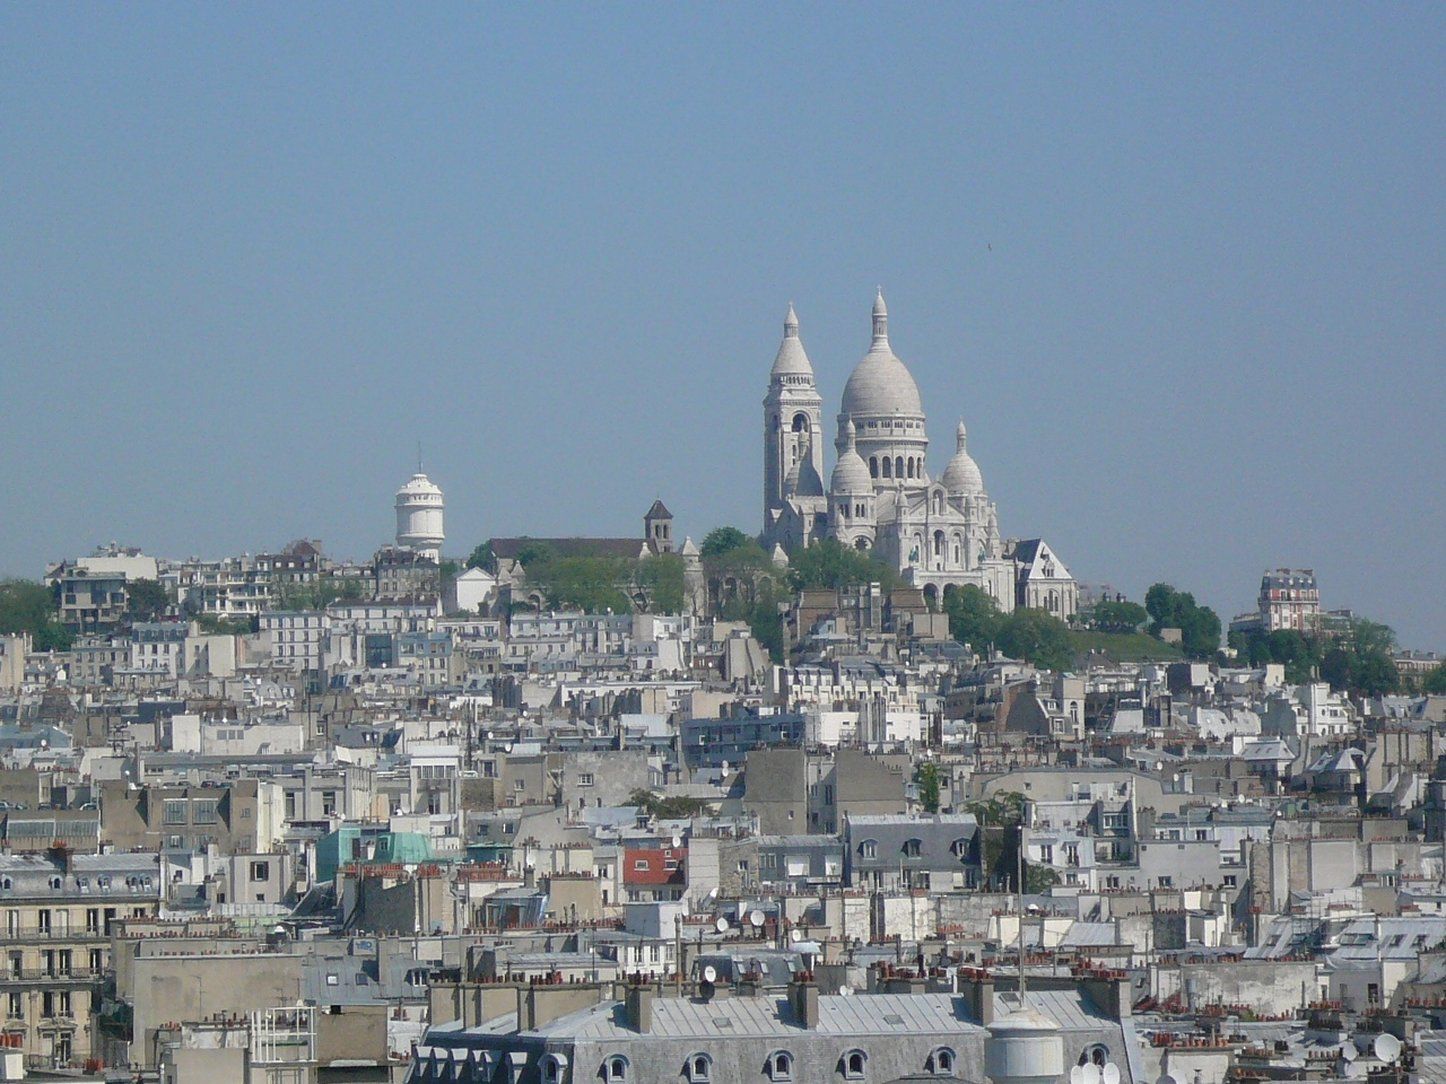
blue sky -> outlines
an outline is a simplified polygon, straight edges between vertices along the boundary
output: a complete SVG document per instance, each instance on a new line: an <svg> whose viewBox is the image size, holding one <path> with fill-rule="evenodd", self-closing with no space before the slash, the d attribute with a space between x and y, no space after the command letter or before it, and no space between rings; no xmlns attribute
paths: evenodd
<svg viewBox="0 0 1446 1084"><path fill-rule="evenodd" d="M1446 648L1443 194L1446 190L1446 9L1437 4L571 6L169 5L9 5L0 11L0 422L7 436L0 485L0 572L38 576L45 562L114 538L173 556L254 551L312 535L338 555L364 556L391 535L391 494L413 469L417 440L448 501L448 550L463 553L491 534L630 533L657 495L695 538L721 522L759 529L760 400L788 301L794 301L830 414L867 341L874 285L889 297L893 343L922 386L938 473L962 415L1007 535L1046 536L1077 576L1136 594L1160 578L1192 590L1227 616L1250 606L1264 568L1315 566L1327 601L1388 621L1411 647Z"/></svg>

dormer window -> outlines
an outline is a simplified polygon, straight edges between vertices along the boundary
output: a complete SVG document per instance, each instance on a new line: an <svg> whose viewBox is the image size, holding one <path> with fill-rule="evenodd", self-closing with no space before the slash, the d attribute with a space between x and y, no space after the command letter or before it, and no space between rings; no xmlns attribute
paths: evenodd
<svg viewBox="0 0 1446 1084"><path fill-rule="evenodd" d="M690 1084L712 1084L713 1080L712 1067L712 1059L708 1054L699 1052L689 1058L685 1066L685 1075Z"/></svg>
<svg viewBox="0 0 1446 1084"><path fill-rule="evenodd" d="M957 1057L952 1049L945 1047L940 1047L931 1052L925 1064L925 1071L936 1076L953 1076Z"/></svg>
<svg viewBox="0 0 1446 1084"><path fill-rule="evenodd" d="M840 1060L840 1070L845 1080L861 1080L865 1079L867 1056L862 1050L855 1049L845 1053Z"/></svg>
<svg viewBox="0 0 1446 1084"><path fill-rule="evenodd" d="M603 1067L603 1080L609 1084L619 1084L628 1080L629 1061L624 1055L614 1055L605 1060Z"/></svg>
<svg viewBox="0 0 1446 1084"><path fill-rule="evenodd" d="M765 1071L772 1082L792 1081L792 1055L785 1051L777 1051L769 1055L765 1063Z"/></svg>

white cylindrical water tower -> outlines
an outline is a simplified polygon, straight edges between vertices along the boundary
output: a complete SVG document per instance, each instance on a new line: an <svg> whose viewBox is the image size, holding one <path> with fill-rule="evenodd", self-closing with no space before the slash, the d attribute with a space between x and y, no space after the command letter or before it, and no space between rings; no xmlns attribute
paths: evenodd
<svg viewBox="0 0 1446 1084"><path fill-rule="evenodd" d="M396 521L396 543L414 550L435 560L440 560L440 550L445 538L443 527L444 504L442 491L419 471L397 491L395 499Z"/></svg>
<svg viewBox="0 0 1446 1084"><path fill-rule="evenodd" d="M1059 1027L1054 1021L1025 1004L993 1020L987 1027L989 1034L985 1054L985 1073L996 1084L1057 1084L1064 1073L1063 1042Z"/></svg>

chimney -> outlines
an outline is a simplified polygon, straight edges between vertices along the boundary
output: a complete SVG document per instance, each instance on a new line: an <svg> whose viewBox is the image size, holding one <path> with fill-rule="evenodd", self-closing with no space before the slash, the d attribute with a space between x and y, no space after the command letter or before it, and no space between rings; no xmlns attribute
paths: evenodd
<svg viewBox="0 0 1446 1084"><path fill-rule="evenodd" d="M819 991L811 971L803 971L797 973L790 982L788 990L788 998L790 1007L797 1023L809 1030L817 1029L819 1022Z"/></svg>
<svg viewBox="0 0 1446 1084"><path fill-rule="evenodd" d="M625 1003L626 1011L626 1020L629 1027L641 1034L645 1034L651 1032L654 1003L656 993L651 985L641 982L635 982L628 987Z"/></svg>
<svg viewBox="0 0 1446 1084"><path fill-rule="evenodd" d="M749 971L741 974L737 984L737 994L742 997L756 997L760 995L762 980L760 975L755 972Z"/></svg>
<svg viewBox="0 0 1446 1084"><path fill-rule="evenodd" d="M986 1026L993 1022L994 996L994 980L992 975L985 970L973 968L959 968L959 988L969 1011L982 1025Z"/></svg>

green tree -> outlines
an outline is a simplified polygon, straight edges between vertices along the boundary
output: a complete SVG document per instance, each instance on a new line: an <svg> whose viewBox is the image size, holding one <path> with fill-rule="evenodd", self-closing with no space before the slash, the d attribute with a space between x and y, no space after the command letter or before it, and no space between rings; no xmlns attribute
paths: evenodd
<svg viewBox="0 0 1446 1084"><path fill-rule="evenodd" d="M986 647L997 639L1003 619L993 598L981 588L971 584L958 588L952 585L946 587L943 597L943 609L948 617L950 634L957 641L967 644L976 652L982 653Z"/></svg>
<svg viewBox="0 0 1446 1084"><path fill-rule="evenodd" d="M465 568L487 568L493 565L493 554L490 540L476 546L465 562Z"/></svg>
<svg viewBox="0 0 1446 1084"><path fill-rule="evenodd" d="M608 611L625 614L633 609L626 588L631 584L635 563L621 558L590 556L546 558L538 554L526 567L528 580L539 587L551 608L596 613Z"/></svg>
<svg viewBox="0 0 1446 1084"><path fill-rule="evenodd" d="M1147 590L1145 608L1151 619L1150 633L1159 638L1164 628L1178 628L1181 633L1181 646L1188 657L1198 659L1213 658L1219 651L1222 627L1219 617L1211 608L1197 604L1192 594L1178 591L1169 584L1156 583Z"/></svg>
<svg viewBox="0 0 1446 1084"><path fill-rule="evenodd" d="M651 602L651 610L657 613L678 614L683 612L686 599L685 567L682 557L673 553L663 553L644 558L640 563L638 571L638 581L648 592Z"/></svg>
<svg viewBox="0 0 1446 1084"><path fill-rule="evenodd" d="M1074 665L1075 653L1072 639L1065 623L1045 612L1037 609L1019 608L1005 618L996 636L996 644L1001 651L1012 658L1023 658L1039 668L1059 671L1068 670Z"/></svg>
<svg viewBox="0 0 1446 1084"><path fill-rule="evenodd" d="M722 526L709 531L704 538L699 552L703 558L716 557L730 551L756 544L753 539L734 526Z"/></svg>
<svg viewBox="0 0 1446 1084"><path fill-rule="evenodd" d="M1096 630L1113 633L1131 633L1137 631L1149 618L1147 611L1137 603L1127 601L1104 600L1095 605L1092 616L1092 625Z"/></svg>
<svg viewBox="0 0 1446 1084"><path fill-rule="evenodd" d="M1422 681L1422 689L1424 693L1434 695L1446 695L1446 662L1426 673Z"/></svg>
<svg viewBox="0 0 1446 1084"><path fill-rule="evenodd" d="M939 810L941 790L941 773L939 765L933 761L924 761L918 765L914 774L914 781L917 786L919 801L927 812L936 814Z"/></svg>
<svg viewBox="0 0 1446 1084"><path fill-rule="evenodd" d="M1346 631L1322 655L1319 675L1335 689L1363 696L1378 696L1397 691L1400 685L1400 676L1393 659L1396 643L1394 633L1388 626L1364 619L1354 619Z"/></svg>
<svg viewBox="0 0 1446 1084"><path fill-rule="evenodd" d="M156 621L167 612L171 604L171 596L167 589L156 580L143 578L129 581L126 585L126 601L127 615L134 621Z"/></svg>
<svg viewBox="0 0 1446 1084"><path fill-rule="evenodd" d="M889 590L898 584L898 573L869 552L861 551L830 538L815 540L807 547L793 555L790 567L790 581L795 589L822 588L834 589L857 584L879 583L884 590Z"/></svg>
<svg viewBox="0 0 1446 1084"><path fill-rule="evenodd" d="M34 649L42 651L62 651L70 649L74 635L59 621L56 597L52 591L40 583L18 579L0 581L0 634L30 633Z"/></svg>

